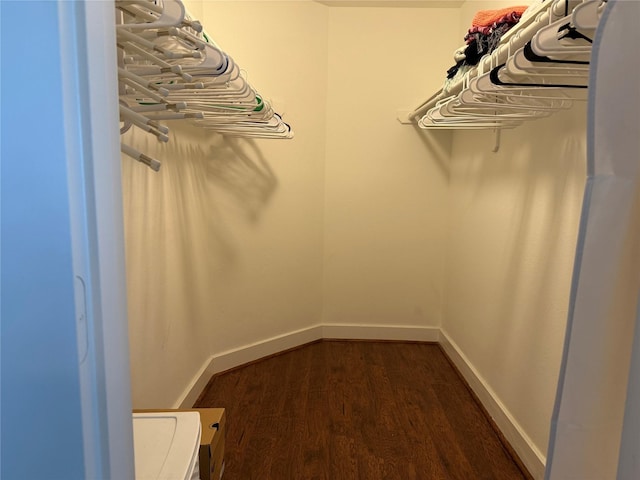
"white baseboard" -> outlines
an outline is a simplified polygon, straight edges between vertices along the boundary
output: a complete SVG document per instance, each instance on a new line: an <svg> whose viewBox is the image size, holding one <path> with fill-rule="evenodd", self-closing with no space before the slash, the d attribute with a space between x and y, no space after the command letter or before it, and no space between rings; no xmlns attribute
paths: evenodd
<svg viewBox="0 0 640 480"><path fill-rule="evenodd" d="M230 369L259 359L268 356L318 340L322 338L321 334L322 330L320 325L314 326L292 332L274 337L220 353L213 356L213 373L219 373Z"/></svg>
<svg viewBox="0 0 640 480"><path fill-rule="evenodd" d="M205 362L178 400L174 404L174 408L191 408L206 386L212 375L219 373L279 352L321 339L321 326L318 325L281 335L213 355Z"/></svg>
<svg viewBox="0 0 640 480"><path fill-rule="evenodd" d="M440 330L440 344L451 360L464 377L498 427L531 474L537 480L543 480L546 459L533 443L503 404L455 343L449 338L445 331Z"/></svg>
<svg viewBox="0 0 640 480"><path fill-rule="evenodd" d="M428 341L437 342L439 337L439 328L435 327L359 325L337 324L317 325L250 344L213 355L206 360L172 408L191 408L213 374L225 371L276 353L325 338L342 339L419 341Z"/></svg>
<svg viewBox="0 0 640 480"><path fill-rule="evenodd" d="M404 326L374 325L336 324L324 324L322 327L322 338L329 339L347 339L370 340L414 341L431 342L438 342L440 329L436 327Z"/></svg>
<svg viewBox="0 0 640 480"><path fill-rule="evenodd" d="M204 363L196 374L180 397L174 404L172 408L176 409L181 408L191 408L197 400L199 395L205 388L209 380L214 373L212 369L213 361L214 356L210 356Z"/></svg>

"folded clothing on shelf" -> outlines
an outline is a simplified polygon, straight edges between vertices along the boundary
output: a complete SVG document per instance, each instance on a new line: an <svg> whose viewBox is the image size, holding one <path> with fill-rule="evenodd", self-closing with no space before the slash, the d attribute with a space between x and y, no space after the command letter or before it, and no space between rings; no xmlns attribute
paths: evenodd
<svg viewBox="0 0 640 480"><path fill-rule="evenodd" d="M526 6L514 6L495 10L481 10L476 13L472 21L472 27L489 27L497 23L517 23L517 22L528 7Z"/></svg>
<svg viewBox="0 0 640 480"><path fill-rule="evenodd" d="M502 36L515 25L518 23L523 13L529 8L526 6L515 6L494 10L482 10L477 12L473 18L472 25L465 36L466 47L462 47L455 52L454 57L456 64L447 71L447 78L450 80L454 78L462 65L472 66L477 64L482 56L492 52L498 45Z"/></svg>

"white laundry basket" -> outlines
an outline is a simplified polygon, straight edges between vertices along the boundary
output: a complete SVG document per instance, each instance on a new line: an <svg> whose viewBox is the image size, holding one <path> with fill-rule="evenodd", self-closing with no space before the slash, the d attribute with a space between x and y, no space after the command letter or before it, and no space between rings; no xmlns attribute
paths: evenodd
<svg viewBox="0 0 640 480"><path fill-rule="evenodd" d="M199 480L199 469L198 460L201 432L200 415L196 412L156 412L152 413L133 413L134 453L136 480Z"/></svg>

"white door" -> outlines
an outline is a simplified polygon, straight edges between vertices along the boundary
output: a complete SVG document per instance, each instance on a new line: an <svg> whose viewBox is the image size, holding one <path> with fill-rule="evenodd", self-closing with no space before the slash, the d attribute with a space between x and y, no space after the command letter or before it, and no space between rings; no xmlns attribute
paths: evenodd
<svg viewBox="0 0 640 480"><path fill-rule="evenodd" d="M1 456L0 473L3 479L43 478L62 479L133 478L133 451L122 222L113 3L108 1L42 2L1 1L0 6L2 57L1 102L2 112L1 227L0 260L2 265L1 290Z"/></svg>

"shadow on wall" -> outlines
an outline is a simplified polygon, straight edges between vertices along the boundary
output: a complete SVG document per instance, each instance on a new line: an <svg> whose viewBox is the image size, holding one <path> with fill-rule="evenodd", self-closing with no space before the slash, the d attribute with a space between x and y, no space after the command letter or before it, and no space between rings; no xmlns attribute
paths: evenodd
<svg viewBox="0 0 640 480"><path fill-rule="evenodd" d="M426 130L421 128L414 122L412 126L417 133L419 138L429 153L429 158L433 160L439 168L445 179L449 180L450 176L450 161L452 149L453 133L451 130Z"/></svg>
<svg viewBox="0 0 640 480"><path fill-rule="evenodd" d="M132 216L131 226L145 224L147 230L157 228L165 232L177 226L185 242L192 242L200 238L206 238L209 246L218 245L212 249L217 261L230 262L233 258L233 242L225 221L238 219L256 223L276 190L278 181L254 139L226 137L214 132L194 128L178 122L167 122L171 130L171 140L165 144L157 142L152 136L134 129L124 140L144 152L159 159L163 163L160 172L156 173L123 155L123 183L125 199L125 215Z"/></svg>
<svg viewBox="0 0 640 480"><path fill-rule="evenodd" d="M251 139L216 136L214 144L210 145L205 166L208 176L213 183L232 197L236 206L250 223L258 221L262 211L275 191L278 183L273 171L267 162L255 141Z"/></svg>
<svg viewBox="0 0 640 480"><path fill-rule="evenodd" d="M477 177L473 192L466 201L493 208L495 215L488 224L498 225L500 242L503 249L495 259L494 270L499 273L493 314L501 326L489 340L487 348L497 353L495 361L504 365L512 364L513 357L532 359L547 357L539 352L560 352L566 319L572 271L586 171L586 147L583 114L580 107L575 107L575 111L562 113L548 120L529 123L513 131L503 131L501 150L491 154L492 134L482 139L479 148L487 152L468 165ZM510 386L531 399L539 395L537 384L524 374ZM563 127L563 135L554 134L560 123ZM535 372L538 368L535 363L530 366Z"/></svg>
<svg viewBox="0 0 640 480"><path fill-rule="evenodd" d="M238 257L236 232L259 221L276 190L278 182L256 142L252 139L226 138L214 132L194 128L178 122L166 122L171 130L169 143L158 143L153 136L135 129L123 136L123 142L163 162L158 173L126 156L122 156L122 173L127 281L132 362L133 395L134 405L144 406L149 398L156 398L159 405L172 405L176 393L162 390L163 378L171 385L183 383L185 374L171 358L182 358L191 376L194 363L199 365L205 352L209 352L213 329L213 319L219 312L218 286L223 285L235 274Z"/></svg>
<svg viewBox="0 0 640 480"><path fill-rule="evenodd" d="M141 151L159 159L162 163L161 171L157 173L123 155L123 187L127 249L138 244L140 249L152 246L154 250L163 249L180 249L186 265L206 259L211 271L218 272L228 269L235 260L234 242L228 224L243 221L254 224L258 221L276 190L278 181L254 139L229 137L176 122L167 122L171 129L171 140L165 144L157 142L152 136L139 131L130 132L124 140ZM171 237L171 245L166 244ZM192 258L197 253L198 259Z"/></svg>
<svg viewBox="0 0 640 480"><path fill-rule="evenodd" d="M492 153L495 139L492 131L455 132L452 166L446 312L445 324L488 383L522 426L537 447L544 451L548 437L548 423L539 421L550 417L561 358L586 171L585 105L576 104L573 109L502 132L500 151Z"/></svg>

